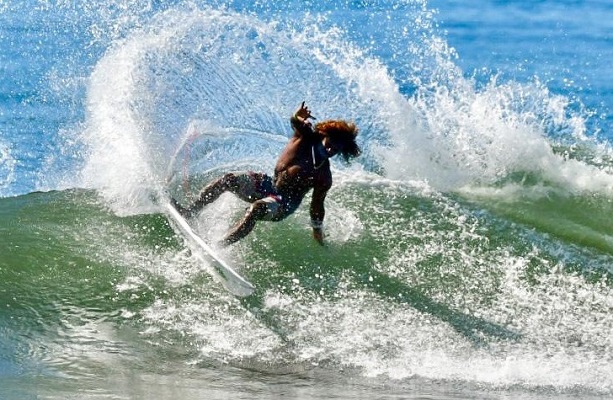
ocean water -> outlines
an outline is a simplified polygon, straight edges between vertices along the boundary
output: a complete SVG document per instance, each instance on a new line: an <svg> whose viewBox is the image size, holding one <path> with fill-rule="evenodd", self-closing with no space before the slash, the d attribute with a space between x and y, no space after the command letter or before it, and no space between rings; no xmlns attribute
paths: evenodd
<svg viewBox="0 0 613 400"><path fill-rule="evenodd" d="M613 3L604 0L428 1L292 1L287 2L123 0L79 1L0 1L0 399L265 399L269 398L446 399L604 399L613 396L613 84ZM333 161L334 185L326 201L326 248L310 239L307 202L285 222L259 224L250 237L222 252L258 288L252 296L238 299L226 291L169 225L160 207L168 191L188 202L204 183L228 169L254 169L270 172L290 133L288 117L305 100L317 118L346 118L358 123L363 156L350 165ZM245 204L226 194L194 220L194 228L208 241L220 237L243 212Z"/></svg>

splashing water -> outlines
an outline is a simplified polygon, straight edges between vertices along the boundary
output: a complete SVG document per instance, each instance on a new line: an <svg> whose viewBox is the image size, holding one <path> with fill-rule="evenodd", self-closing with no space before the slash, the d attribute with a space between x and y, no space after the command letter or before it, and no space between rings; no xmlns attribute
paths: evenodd
<svg viewBox="0 0 613 400"><path fill-rule="evenodd" d="M553 94L538 79L527 83L503 82L493 75L483 83L465 75L454 62L458 55L436 33L434 17L424 2L394 2L396 9L374 8L365 17L346 20L349 26L372 27L361 31L335 26L345 9L334 4L324 13L279 18L291 5L261 10L233 11L228 7L169 6L147 18L132 17L96 30L95 39L113 41L88 77L85 122L73 130L85 147L78 185L96 190L116 215L129 216L158 211L155 202L172 185L189 197L221 170L255 168L269 170L290 133L288 116L305 99L318 118L344 118L357 121L364 155L353 167L334 164L335 185L327 201L327 230L330 246L324 251L310 246L303 208L282 224L263 225L231 254L260 289L254 298L240 302L200 275L193 259L171 247L159 257L140 241L117 253L118 241L101 239L99 253L112 255L112 263L130 267L125 279L116 285L117 293L139 297L149 284L143 269L165 282L164 292L135 312L142 320L144 337L157 339L167 333L188 336L197 354L191 363L219 362L250 369L286 372L356 370L357 377L386 377L406 382L416 376L426 379L484 383L496 387L552 387L562 390L575 387L611 394L611 290L609 278L613 243L606 223L612 186L609 148L595 141L587 128L585 115L571 109L568 98ZM239 212L238 202L228 196L212 206L195 224L205 235L220 235ZM9 150L0 147L1 166L10 172L12 165ZM578 209L595 216L577 219ZM382 19L393 22L378 31Z"/></svg>

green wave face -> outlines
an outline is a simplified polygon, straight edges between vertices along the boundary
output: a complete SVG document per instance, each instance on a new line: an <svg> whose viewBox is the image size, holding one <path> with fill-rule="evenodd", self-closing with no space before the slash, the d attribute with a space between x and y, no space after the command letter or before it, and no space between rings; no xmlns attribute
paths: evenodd
<svg viewBox="0 0 613 400"><path fill-rule="evenodd" d="M260 223L248 238L223 253L257 287L256 294L244 299L235 298L223 289L177 237L162 214L117 217L104 206L94 192L78 191L39 193L2 200L2 248L0 297L4 355L9 361L8 376L35 370L47 374L77 377L95 376L105 369L129 366L157 370L168 364L228 365L254 370L300 373L343 367L353 375L402 379L417 375L425 379L474 379L494 385L552 385L551 375L562 373L582 387L602 388L598 375L610 373L610 342L611 254L595 246L581 246L581 237L567 238L525 223L500 205L491 212L464 197L448 196L419 187L388 183L340 182L329 195L326 220L327 246L322 248L310 238L307 206L281 223ZM224 229L240 217L245 205L230 196L200 215L194 226L204 236ZM491 377L491 366L505 363L516 370L533 368L536 362L541 373ZM469 359L476 366L468 372L463 366Z"/></svg>

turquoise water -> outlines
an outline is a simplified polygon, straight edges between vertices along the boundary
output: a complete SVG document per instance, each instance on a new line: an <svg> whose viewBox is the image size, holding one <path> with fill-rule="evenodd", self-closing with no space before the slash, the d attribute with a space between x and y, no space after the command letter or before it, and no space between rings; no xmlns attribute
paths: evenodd
<svg viewBox="0 0 613 400"><path fill-rule="evenodd" d="M0 399L199 398L489 398L608 398L613 392L613 268L611 138L611 6L606 2L353 2L291 3L102 1L95 3L0 3L0 155ZM306 204L284 222L259 224L248 238L222 252L258 288L252 296L240 299L227 292L177 236L160 210L166 191L188 200L205 182L227 170L251 168L269 172L290 133L288 116L305 99L318 119L342 117L357 121L364 155L351 166L333 162L334 185L326 202L326 248L319 247L310 237ZM243 212L245 204L226 194L194 220L194 229L209 241L220 237Z"/></svg>

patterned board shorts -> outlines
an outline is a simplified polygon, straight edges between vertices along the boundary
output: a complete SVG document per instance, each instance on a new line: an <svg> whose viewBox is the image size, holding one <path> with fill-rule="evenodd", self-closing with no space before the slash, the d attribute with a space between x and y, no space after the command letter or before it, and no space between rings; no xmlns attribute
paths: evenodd
<svg viewBox="0 0 613 400"><path fill-rule="evenodd" d="M293 201L287 196L283 196L279 194L274 186L273 179L267 174L249 171L247 172L237 172L233 173L238 181L239 186L237 195L246 201L252 202L261 201L266 203L267 213L263 220L280 221L293 213L300 204L301 200Z"/></svg>

